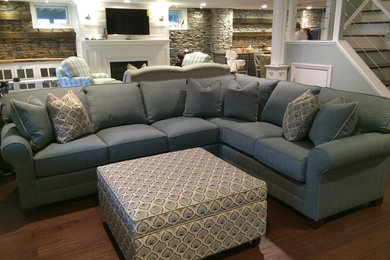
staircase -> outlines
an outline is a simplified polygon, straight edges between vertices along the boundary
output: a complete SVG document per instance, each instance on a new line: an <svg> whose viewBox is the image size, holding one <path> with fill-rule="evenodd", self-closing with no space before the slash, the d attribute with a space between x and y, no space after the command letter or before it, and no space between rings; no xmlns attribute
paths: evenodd
<svg viewBox="0 0 390 260"><path fill-rule="evenodd" d="M360 57L390 91L390 7L390 0L347 0L346 6L344 30L343 37L359 55Z"/></svg>

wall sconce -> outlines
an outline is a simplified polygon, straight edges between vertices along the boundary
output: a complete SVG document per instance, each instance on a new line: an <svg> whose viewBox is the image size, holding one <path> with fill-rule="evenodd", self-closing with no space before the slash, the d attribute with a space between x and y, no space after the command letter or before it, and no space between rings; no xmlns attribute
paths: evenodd
<svg viewBox="0 0 390 260"><path fill-rule="evenodd" d="M160 16L159 19L160 22L163 22L164 20L164 16Z"/></svg>
<svg viewBox="0 0 390 260"><path fill-rule="evenodd" d="M91 19L90 14L86 14L88 15L86 16L85 17L86 20L90 20Z"/></svg>

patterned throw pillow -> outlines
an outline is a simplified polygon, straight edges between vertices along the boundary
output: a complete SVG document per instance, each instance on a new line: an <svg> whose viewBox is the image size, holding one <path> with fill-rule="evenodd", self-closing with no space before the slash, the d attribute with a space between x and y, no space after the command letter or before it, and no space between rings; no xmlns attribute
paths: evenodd
<svg viewBox="0 0 390 260"><path fill-rule="evenodd" d="M308 135L315 116L319 109L320 105L318 95L313 95L312 90L308 90L297 98L288 104L287 108L284 115L282 127L282 132L284 137L289 141L296 141L304 139Z"/></svg>
<svg viewBox="0 0 390 260"><path fill-rule="evenodd" d="M49 93L47 98L46 103L56 134L57 141L60 143L66 143L79 137L85 134L91 133L93 130L92 125L87 112L83 104L74 93L70 89L61 99Z"/></svg>

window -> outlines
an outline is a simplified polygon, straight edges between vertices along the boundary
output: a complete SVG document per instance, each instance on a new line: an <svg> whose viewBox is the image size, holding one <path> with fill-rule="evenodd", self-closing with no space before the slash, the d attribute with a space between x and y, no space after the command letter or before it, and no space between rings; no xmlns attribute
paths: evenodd
<svg viewBox="0 0 390 260"><path fill-rule="evenodd" d="M31 14L32 16L33 28L71 28L71 24L70 20L69 9L67 5L62 6L60 5L38 5L30 3Z"/></svg>
<svg viewBox="0 0 390 260"><path fill-rule="evenodd" d="M172 30L180 30L187 29L187 9L169 9L169 29Z"/></svg>

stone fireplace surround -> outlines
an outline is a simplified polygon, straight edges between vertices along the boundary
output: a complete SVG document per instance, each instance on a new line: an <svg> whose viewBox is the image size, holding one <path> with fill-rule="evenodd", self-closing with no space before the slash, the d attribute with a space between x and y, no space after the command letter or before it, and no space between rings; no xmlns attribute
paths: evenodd
<svg viewBox="0 0 390 260"><path fill-rule="evenodd" d="M146 40L85 40L81 41L81 55L88 63L93 73L100 72L104 72L111 76L110 63L119 62L130 62L147 61L148 66L159 65L169 65L169 40L153 39Z"/></svg>

